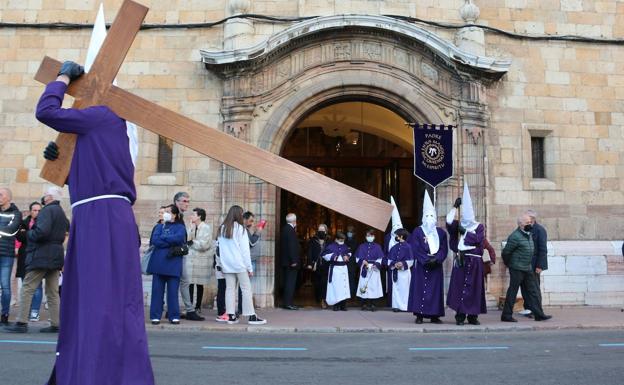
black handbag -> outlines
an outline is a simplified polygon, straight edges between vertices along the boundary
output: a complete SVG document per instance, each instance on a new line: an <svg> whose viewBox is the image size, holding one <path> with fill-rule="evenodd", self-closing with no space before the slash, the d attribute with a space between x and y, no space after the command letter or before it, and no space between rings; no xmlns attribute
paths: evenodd
<svg viewBox="0 0 624 385"><path fill-rule="evenodd" d="M181 257L187 255L189 252L188 246L185 243L184 245L174 246L170 247L168 257L172 258L173 257Z"/></svg>

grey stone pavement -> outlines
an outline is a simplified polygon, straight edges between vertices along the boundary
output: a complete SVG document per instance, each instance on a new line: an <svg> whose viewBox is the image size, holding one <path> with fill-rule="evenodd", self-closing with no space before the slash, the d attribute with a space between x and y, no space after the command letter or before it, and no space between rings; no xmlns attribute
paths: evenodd
<svg viewBox="0 0 624 385"><path fill-rule="evenodd" d="M272 333L427 333L454 332L484 332L548 330L585 329L624 329L624 312L619 308L594 307L585 306L581 307L553 307L545 308L545 312L553 316L551 320L538 322L514 313L517 323L504 323L500 321L501 311L494 309L478 317L482 325L476 326L471 325L459 326L455 325L453 311L448 309L441 325L432 324L427 321L420 325L414 323L415 317L410 313L396 313L384 309L373 312L364 312L356 308L349 308L347 312L306 308L295 311L279 309L258 309L257 314L268 321L267 325L255 326L246 324L246 317L242 317L239 324L231 325L215 322L216 311L204 309L202 316L206 317L206 321L191 321L181 320L181 325L171 325L164 319L156 326L147 323L147 330L151 332L162 330L176 331L247 332Z"/></svg>

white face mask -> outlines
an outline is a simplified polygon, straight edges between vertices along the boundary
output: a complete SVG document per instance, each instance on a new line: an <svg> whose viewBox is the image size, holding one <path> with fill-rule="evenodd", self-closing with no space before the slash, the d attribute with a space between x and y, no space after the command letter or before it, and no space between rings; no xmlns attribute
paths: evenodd
<svg viewBox="0 0 624 385"><path fill-rule="evenodd" d="M344 240L336 240L336 242L338 245L342 245L344 244Z"/></svg>
<svg viewBox="0 0 624 385"><path fill-rule="evenodd" d="M171 213L167 212L166 211L163 215L163 221L166 222L171 222L173 219L173 215Z"/></svg>
<svg viewBox="0 0 624 385"><path fill-rule="evenodd" d="M367 242L372 243L374 241L375 237L373 236L366 236L366 238Z"/></svg>

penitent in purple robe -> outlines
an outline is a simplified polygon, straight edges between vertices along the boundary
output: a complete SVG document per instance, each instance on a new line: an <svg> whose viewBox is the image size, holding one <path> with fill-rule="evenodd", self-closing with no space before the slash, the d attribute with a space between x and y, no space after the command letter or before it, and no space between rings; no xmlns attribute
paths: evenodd
<svg viewBox="0 0 624 385"><path fill-rule="evenodd" d="M446 258L448 253L448 242L446 232L442 229L436 226L436 230L439 238L439 248L437 252L432 255L422 227L417 227L412 233L408 241L411 246L413 255L415 259L415 263L412 269L412 278L410 286L410 293L408 306L408 310L416 314L431 318L444 316L444 276L442 264ZM439 265L432 269L426 266L431 258L435 258Z"/></svg>
<svg viewBox="0 0 624 385"><path fill-rule="evenodd" d="M124 199L100 199L74 207L63 275L63 286L60 310L60 332L58 337L56 362L48 385L153 385L154 379L148 351L143 304L138 232L131 204ZM80 110L60 108L67 85L59 81L48 84L37 105L36 118L57 131L78 134L68 180L71 203L93 197L111 194L125 196L134 204L136 196L133 178L134 170L129 149L125 122L106 106L95 106Z"/></svg>
<svg viewBox="0 0 624 385"><path fill-rule="evenodd" d="M485 229L483 224L479 224L474 231L467 231L464 240L464 245L475 248L465 251L464 265L461 267L454 265L452 270L447 299L447 305L458 313L470 315L475 315L487 313L485 294L482 256L484 251L483 244L485 237ZM459 240L458 231L459 222L455 219L451 225L447 224L447 229L449 233L449 245L452 250L457 253Z"/></svg>

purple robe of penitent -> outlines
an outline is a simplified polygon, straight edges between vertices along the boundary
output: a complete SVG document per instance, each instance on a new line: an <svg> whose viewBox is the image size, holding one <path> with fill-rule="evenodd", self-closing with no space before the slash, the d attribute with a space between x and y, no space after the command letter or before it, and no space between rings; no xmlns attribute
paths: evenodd
<svg viewBox="0 0 624 385"><path fill-rule="evenodd" d="M443 229L436 227L439 240L439 248L437 252L432 255L422 227L417 227L412 233L408 241L411 246L415 261L412 271L412 279L410 283L410 293L408 307L408 311L427 317L439 317L444 316L444 274L442 265L448 254L448 244L446 232ZM439 264L434 268L430 268L427 264L433 257Z"/></svg>
<svg viewBox="0 0 624 385"><path fill-rule="evenodd" d="M484 267L482 258L484 250L485 228L483 224L479 224L474 231L467 231L464 240L464 245L475 247L465 251L464 266L459 266L453 265L447 298L447 305L452 309L461 314L474 315L483 314L487 313L483 273ZM459 240L458 231L459 222L455 219L451 225L447 224L447 229L449 233L449 246L453 251L457 253Z"/></svg>
<svg viewBox="0 0 624 385"><path fill-rule="evenodd" d="M153 385L154 379L148 352L144 313L138 232L131 204L137 198L133 179L134 167L130 155L125 121L105 106L96 106L83 109L62 109L61 105L67 85L57 81L48 84L37 105L36 118L57 131L78 134L68 179L71 204L85 199L109 194L123 196L129 200L114 198L96 200L76 206L72 211L72 219L63 275L63 286L60 310L60 332L58 337L56 362L48 385Z"/></svg>

